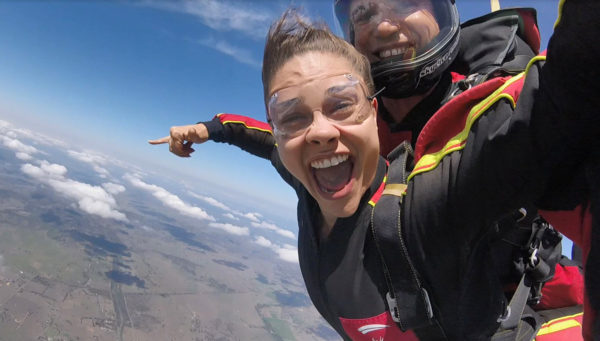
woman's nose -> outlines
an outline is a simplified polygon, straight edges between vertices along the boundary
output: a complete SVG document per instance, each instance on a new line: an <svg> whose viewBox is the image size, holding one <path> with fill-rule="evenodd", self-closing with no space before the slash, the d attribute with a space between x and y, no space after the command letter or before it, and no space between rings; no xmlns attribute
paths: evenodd
<svg viewBox="0 0 600 341"><path fill-rule="evenodd" d="M340 133L338 129L333 122L332 122L319 112L315 112L313 117L313 121L310 127L308 127L308 131L306 135L306 140L310 143L321 144L321 145L329 143L336 140L340 137Z"/></svg>

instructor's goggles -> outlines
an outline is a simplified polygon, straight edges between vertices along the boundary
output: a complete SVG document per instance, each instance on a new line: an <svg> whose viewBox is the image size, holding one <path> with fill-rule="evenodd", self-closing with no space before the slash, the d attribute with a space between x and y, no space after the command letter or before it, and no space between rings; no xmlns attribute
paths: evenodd
<svg viewBox="0 0 600 341"><path fill-rule="evenodd" d="M273 126L275 135L287 138L297 137L305 132L314 122L314 113L318 111L321 116L334 124L342 126L360 124L369 117L369 104L374 97L368 96L362 82L350 74L332 76L324 79L313 80L302 85L289 87L279 90L272 95L268 103L268 117Z"/></svg>

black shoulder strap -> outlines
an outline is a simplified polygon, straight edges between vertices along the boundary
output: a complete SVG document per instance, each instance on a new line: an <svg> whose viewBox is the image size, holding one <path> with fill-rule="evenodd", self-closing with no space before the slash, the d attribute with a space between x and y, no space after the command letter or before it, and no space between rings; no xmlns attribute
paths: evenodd
<svg viewBox="0 0 600 341"><path fill-rule="evenodd" d="M529 26L524 24L524 17L529 17L535 19L535 11L530 9L518 9L514 8L498 11L466 22L461 25L461 52L452 66L452 70L465 75L465 79L453 83L443 104L463 92L486 81L497 77L515 75L524 71L531 59L537 55L539 46L529 45L539 43L528 38L532 32L538 32L532 28L538 25ZM485 43L475 44L472 41L480 41L482 36L486 37Z"/></svg>
<svg viewBox="0 0 600 341"><path fill-rule="evenodd" d="M402 199L406 186L407 173L406 168L412 157L412 149L407 141L396 148L387 158L391 160L386 186L381 197L373 209L371 217L371 228L375 242L383 264L385 276L389 291L386 296L389 309L393 319L403 331L413 330L421 340L446 340L445 334L435 318L429 295L422 283L419 274L411 262L402 234Z"/></svg>

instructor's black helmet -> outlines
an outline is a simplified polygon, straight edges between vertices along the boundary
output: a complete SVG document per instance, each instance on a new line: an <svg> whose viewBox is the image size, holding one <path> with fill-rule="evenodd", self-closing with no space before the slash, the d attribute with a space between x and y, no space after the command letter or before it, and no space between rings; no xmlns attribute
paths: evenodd
<svg viewBox="0 0 600 341"><path fill-rule="evenodd" d="M394 98L403 98L427 92L439 80L441 75L453 61L458 53L459 42L459 15L454 0L334 0L334 10L337 22L346 39L371 60L372 73L377 91L383 89L382 96ZM383 27L389 32L395 32L395 39L391 36L383 37ZM372 46L362 46L371 42Z"/></svg>

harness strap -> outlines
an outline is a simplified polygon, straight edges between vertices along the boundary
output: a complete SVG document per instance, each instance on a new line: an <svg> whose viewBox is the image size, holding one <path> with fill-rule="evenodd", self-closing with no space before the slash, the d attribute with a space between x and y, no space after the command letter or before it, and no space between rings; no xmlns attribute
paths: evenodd
<svg viewBox="0 0 600 341"><path fill-rule="evenodd" d="M534 311L529 306L525 306L517 327L512 329L502 330L493 335L491 339L493 341L533 341L540 327L543 323L541 316Z"/></svg>
<svg viewBox="0 0 600 341"><path fill-rule="evenodd" d="M555 247L560 243L561 237L550 225L539 217L532 224L532 235L528 242L529 248L522 277L506 309L505 315L499 318L500 327L492 340L496 341L509 340L532 340L541 326L541 316L529 308L528 303L536 305L541 297L541 290L543 283L553 276L556 253L560 253L560 249ZM525 323L525 310L529 311L529 315L532 319L531 323Z"/></svg>
<svg viewBox="0 0 600 341"><path fill-rule="evenodd" d="M468 90L493 78L520 74L525 68L525 67L531 59L531 56L527 55L516 55L511 61L503 61L501 60L495 64L479 69L474 73L470 74L463 79L453 83L449 92L449 95L441 103L445 104L455 97Z"/></svg>
<svg viewBox="0 0 600 341"><path fill-rule="evenodd" d="M386 297L391 316L402 331L411 330L422 340L446 340L446 336L434 315L433 307L426 289L422 283L420 277L409 256L402 233L402 200L406 187L406 166L412 154L412 149L408 142L404 142L389 155L388 159L393 161L388 169L387 183L381 197L371 212L371 231L383 265L388 291Z"/></svg>
<svg viewBox="0 0 600 341"><path fill-rule="evenodd" d="M530 287L526 282L525 273L521 278L521 279L517 288L513 295L507 308L506 309L506 315L498 319L501 323L501 328L506 329L515 329L518 325L520 320L529 295Z"/></svg>

